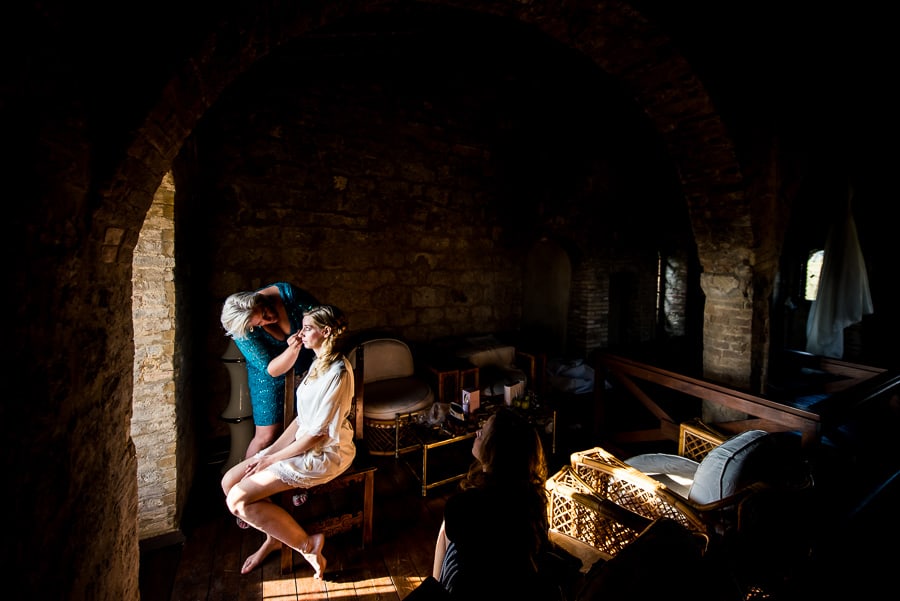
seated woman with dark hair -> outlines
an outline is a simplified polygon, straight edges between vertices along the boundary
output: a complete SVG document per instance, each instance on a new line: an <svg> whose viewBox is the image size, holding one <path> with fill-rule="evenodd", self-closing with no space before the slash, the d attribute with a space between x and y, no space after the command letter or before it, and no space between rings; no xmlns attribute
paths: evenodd
<svg viewBox="0 0 900 601"><path fill-rule="evenodd" d="M549 539L548 498L544 485L547 477L547 465L539 433L525 418L510 408L502 407L485 422L475 439L472 451L475 460L457 494L448 499L436 546L432 578L439 580L451 599L520 599L561 600L560 575L548 567L547 558L554 554L554 548Z"/></svg>

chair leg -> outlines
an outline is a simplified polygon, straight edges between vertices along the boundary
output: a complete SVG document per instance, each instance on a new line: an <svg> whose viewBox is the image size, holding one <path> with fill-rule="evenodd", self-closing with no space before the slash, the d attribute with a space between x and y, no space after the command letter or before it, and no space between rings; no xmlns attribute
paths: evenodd
<svg viewBox="0 0 900 601"><path fill-rule="evenodd" d="M289 546L283 543L281 545L281 575L291 575L293 568L293 549Z"/></svg>
<svg viewBox="0 0 900 601"><path fill-rule="evenodd" d="M363 546L371 545L373 538L373 519L374 497L374 470L370 470L365 473L362 525L363 541Z"/></svg>
<svg viewBox="0 0 900 601"><path fill-rule="evenodd" d="M338 477L335 482L339 480L361 483L363 492L362 509L355 519L356 527L360 527L362 534L362 548L372 544L373 538L374 490L374 484L375 468L368 468L355 473L347 473ZM293 570L293 549L282 543L280 552L281 558L281 574L286 576L291 574ZM292 513L294 508L292 500L292 491L287 491L283 496L282 505L288 511ZM347 528L342 527L341 532ZM325 532L330 531L326 528Z"/></svg>

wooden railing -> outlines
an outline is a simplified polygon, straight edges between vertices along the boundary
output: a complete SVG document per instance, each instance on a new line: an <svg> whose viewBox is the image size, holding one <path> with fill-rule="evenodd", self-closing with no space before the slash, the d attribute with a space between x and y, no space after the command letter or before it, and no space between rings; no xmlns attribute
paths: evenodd
<svg viewBox="0 0 900 601"><path fill-rule="evenodd" d="M821 416L823 433L828 434L849 421L861 417L880 400L889 400L891 396L900 397L900 369L882 371L856 383L852 386L843 388L838 391L811 405L809 410Z"/></svg>
<svg viewBox="0 0 900 601"><path fill-rule="evenodd" d="M834 428L856 414L870 401L892 389L900 391L900 373L833 360L819 361L820 368L845 377L840 384L832 385L824 399L807 407L792 406L789 402L767 398L670 371L620 356L609 354L598 354L595 364L595 431L611 442L623 443L659 440L678 440L680 417L673 417L672 406L698 400L729 408L747 415L746 419L716 423L717 429L734 433L756 428L772 432L783 431L799 431L804 447L817 443L824 430ZM658 422L654 428L624 430L609 420L613 402L623 402L626 397L637 401ZM664 403L658 387L678 393L667 396ZM648 387L646 383L655 384L658 388Z"/></svg>

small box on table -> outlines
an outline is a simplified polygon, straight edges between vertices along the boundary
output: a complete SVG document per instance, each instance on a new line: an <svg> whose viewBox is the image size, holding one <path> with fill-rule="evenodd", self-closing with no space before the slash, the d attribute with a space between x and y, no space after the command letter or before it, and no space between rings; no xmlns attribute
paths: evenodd
<svg viewBox="0 0 900 601"><path fill-rule="evenodd" d="M467 388L462 390L461 397L461 403L463 408L463 412L468 415L477 410L480 406L480 391L476 389L469 389Z"/></svg>
<svg viewBox="0 0 900 601"><path fill-rule="evenodd" d="M512 385L504 385L504 403L508 406L513 405L513 400L524 396L525 390L525 382L519 381Z"/></svg>

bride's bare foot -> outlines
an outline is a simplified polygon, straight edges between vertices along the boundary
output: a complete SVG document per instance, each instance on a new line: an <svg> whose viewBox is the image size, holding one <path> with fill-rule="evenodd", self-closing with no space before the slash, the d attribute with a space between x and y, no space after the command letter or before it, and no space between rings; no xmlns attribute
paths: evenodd
<svg viewBox="0 0 900 601"><path fill-rule="evenodd" d="M265 540L258 550L249 556L245 561L241 569L241 574L246 574L252 571L263 562L266 557L273 552L280 549L280 543L270 536L267 536Z"/></svg>
<svg viewBox="0 0 900 601"><path fill-rule="evenodd" d="M320 533L309 536L301 552L304 558L311 564L315 571L315 579L323 579L327 561L322 553L325 537Z"/></svg>

